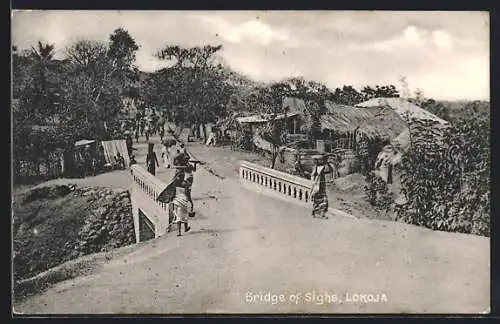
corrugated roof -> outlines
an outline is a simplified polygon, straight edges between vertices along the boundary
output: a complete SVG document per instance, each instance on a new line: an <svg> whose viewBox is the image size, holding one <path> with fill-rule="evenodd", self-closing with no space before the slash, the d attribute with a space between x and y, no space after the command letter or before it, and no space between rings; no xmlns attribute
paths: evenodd
<svg viewBox="0 0 500 324"><path fill-rule="evenodd" d="M244 117L239 117L235 119L240 123L264 123L269 121L273 119L272 117L274 115L270 114L258 114L260 115L256 115ZM286 118L289 118L295 116L299 114L299 112L292 112L286 114ZM285 119L285 114L278 114L274 119L275 120Z"/></svg>
<svg viewBox="0 0 500 324"><path fill-rule="evenodd" d="M358 104L357 106L365 108L382 107L390 107L395 111L401 116L407 114L411 117L419 119L432 120L438 122L443 125L449 124L449 123L417 105L410 102L402 98L374 98L367 101Z"/></svg>
<svg viewBox="0 0 500 324"><path fill-rule="evenodd" d="M328 110L328 114L322 115L320 120L322 129L328 129L340 133L345 133L352 132L356 130L372 138L377 137L391 139L397 137L400 133L406 129L406 125L398 115L390 110L378 108L362 108L351 106L338 104L328 101L325 104Z"/></svg>
<svg viewBox="0 0 500 324"><path fill-rule="evenodd" d="M80 140L76 142L75 141L75 146L80 146L87 145L91 144L95 142L95 140L89 140L83 139L81 140Z"/></svg>

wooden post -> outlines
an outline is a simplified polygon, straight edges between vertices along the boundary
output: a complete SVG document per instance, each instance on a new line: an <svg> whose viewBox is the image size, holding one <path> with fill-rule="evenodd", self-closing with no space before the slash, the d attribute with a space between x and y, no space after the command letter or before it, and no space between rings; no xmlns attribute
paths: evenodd
<svg viewBox="0 0 500 324"><path fill-rule="evenodd" d="M297 122L296 118L294 118L293 121L293 134L296 134Z"/></svg>

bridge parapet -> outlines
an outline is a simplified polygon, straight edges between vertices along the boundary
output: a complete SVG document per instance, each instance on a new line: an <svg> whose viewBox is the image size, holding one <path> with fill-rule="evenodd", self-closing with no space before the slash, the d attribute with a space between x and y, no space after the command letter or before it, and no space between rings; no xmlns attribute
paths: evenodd
<svg viewBox="0 0 500 324"><path fill-rule="evenodd" d="M131 197L136 237L136 242L142 241L140 221L141 214L147 218L150 228L154 233L155 238L164 234L168 226L168 203L161 202L156 200L159 194L166 188L166 184L148 172L142 167L138 165L131 165L132 184Z"/></svg>
<svg viewBox="0 0 500 324"><path fill-rule="evenodd" d="M313 182L310 180L268 168L246 161L241 161L240 164L239 175L240 181L243 186L251 190L270 195L283 200L304 206L311 206L311 193Z"/></svg>

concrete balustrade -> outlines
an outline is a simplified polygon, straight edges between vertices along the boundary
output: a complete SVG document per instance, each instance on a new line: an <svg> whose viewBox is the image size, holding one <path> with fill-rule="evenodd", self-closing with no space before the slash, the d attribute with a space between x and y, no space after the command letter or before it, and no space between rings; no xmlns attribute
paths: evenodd
<svg viewBox="0 0 500 324"><path fill-rule="evenodd" d="M147 217L154 226L155 237L158 237L162 235L166 232L168 225L168 204L156 200L158 196L165 188L166 184L148 172L142 167L138 165L132 165L131 168L132 181L131 200L132 205L136 238L136 242L140 242L139 221L139 210Z"/></svg>
<svg viewBox="0 0 500 324"><path fill-rule="evenodd" d="M314 183L308 179L306 179L292 175L245 161L240 161L239 177L242 185L249 189L304 206L311 206L311 190Z"/></svg>

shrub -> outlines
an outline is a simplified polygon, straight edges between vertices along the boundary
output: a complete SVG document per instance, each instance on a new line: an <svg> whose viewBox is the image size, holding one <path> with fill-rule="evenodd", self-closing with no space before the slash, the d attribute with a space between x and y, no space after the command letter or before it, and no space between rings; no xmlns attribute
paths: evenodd
<svg viewBox="0 0 500 324"><path fill-rule="evenodd" d="M252 148L252 134L250 130L246 127L238 126L233 133L231 137L232 147L234 148L246 150L251 150Z"/></svg>
<svg viewBox="0 0 500 324"><path fill-rule="evenodd" d="M436 134L437 128L427 122L415 120L410 120L411 147L402 159L402 172L401 176L402 190L407 202L397 210L397 219L409 223L437 230L449 231L489 236L490 204L490 195L489 182L490 174L489 119L470 116L457 121L452 127L444 130L441 134Z"/></svg>
<svg viewBox="0 0 500 324"><path fill-rule="evenodd" d="M371 171L365 176L366 184L364 187L365 194L367 199L371 205L379 208L385 211L389 211L392 207L394 200L393 194L389 191L387 183L377 176Z"/></svg>

